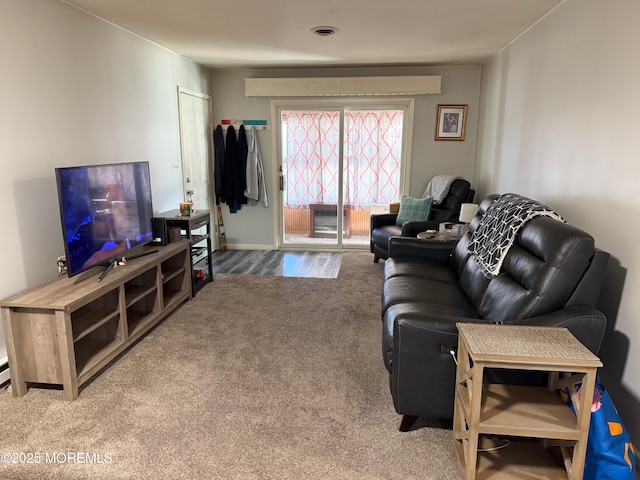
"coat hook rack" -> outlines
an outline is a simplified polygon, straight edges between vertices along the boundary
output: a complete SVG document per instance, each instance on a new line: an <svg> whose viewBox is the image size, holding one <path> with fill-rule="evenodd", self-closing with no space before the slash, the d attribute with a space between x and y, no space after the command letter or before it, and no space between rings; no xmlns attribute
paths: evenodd
<svg viewBox="0 0 640 480"><path fill-rule="evenodd" d="M234 120L224 119L220 121L221 129L225 130L230 126L237 128L243 125L249 129L255 127L256 130L271 130L271 126L267 124L267 120Z"/></svg>

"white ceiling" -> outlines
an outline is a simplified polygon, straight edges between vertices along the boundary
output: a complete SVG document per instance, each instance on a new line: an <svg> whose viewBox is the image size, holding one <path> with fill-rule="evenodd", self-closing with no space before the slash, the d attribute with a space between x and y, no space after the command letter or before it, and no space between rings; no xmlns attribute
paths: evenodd
<svg viewBox="0 0 640 480"><path fill-rule="evenodd" d="M480 65L564 0L243 0L62 0L211 68L242 67L265 67L417 65ZM340 30L335 34L327 37L318 37L309 30L316 26L334 26Z"/></svg>

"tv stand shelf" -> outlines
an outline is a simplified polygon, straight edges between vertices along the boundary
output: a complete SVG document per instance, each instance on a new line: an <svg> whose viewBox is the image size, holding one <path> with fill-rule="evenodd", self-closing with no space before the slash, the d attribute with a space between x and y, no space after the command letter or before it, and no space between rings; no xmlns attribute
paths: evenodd
<svg viewBox="0 0 640 480"><path fill-rule="evenodd" d="M98 283L99 267L70 278L64 277L19 293L0 302L9 359L13 395L19 397L27 393L27 383L58 384L63 386L65 400L75 400L78 395L78 388L129 347L155 325L192 296L191 275L190 242L184 240L162 247L144 247L143 252L158 251L129 261L125 266L114 269Z"/></svg>

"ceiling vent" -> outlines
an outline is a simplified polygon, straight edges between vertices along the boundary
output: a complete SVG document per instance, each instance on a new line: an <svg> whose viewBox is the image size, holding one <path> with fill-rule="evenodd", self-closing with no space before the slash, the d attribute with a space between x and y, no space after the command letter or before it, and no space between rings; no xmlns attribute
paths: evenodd
<svg viewBox="0 0 640 480"><path fill-rule="evenodd" d="M330 26L318 26L310 28L312 29L310 30L317 35L325 37L330 36L338 32L340 30L336 27Z"/></svg>

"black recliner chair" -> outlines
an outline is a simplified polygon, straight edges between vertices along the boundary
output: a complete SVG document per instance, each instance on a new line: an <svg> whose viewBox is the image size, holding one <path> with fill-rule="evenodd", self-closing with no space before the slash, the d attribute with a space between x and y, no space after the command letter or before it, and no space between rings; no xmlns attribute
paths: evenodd
<svg viewBox="0 0 640 480"><path fill-rule="evenodd" d="M472 202L475 192L468 181L463 179L456 179L451 183L448 193L440 204L432 206L431 213L428 221L418 222L406 222L402 225L396 225L397 214L388 214L370 215L370 250L374 255L374 263L378 262L380 258L388 259L388 242L390 237L395 236L414 237L419 233L431 229L437 230L440 223L445 222L458 222L461 203Z"/></svg>

